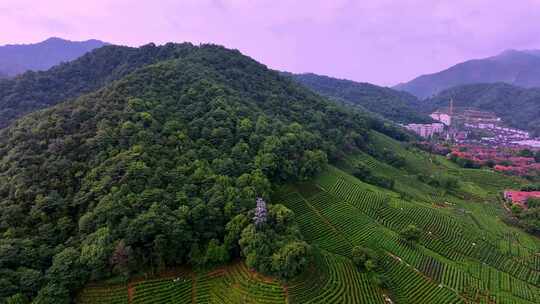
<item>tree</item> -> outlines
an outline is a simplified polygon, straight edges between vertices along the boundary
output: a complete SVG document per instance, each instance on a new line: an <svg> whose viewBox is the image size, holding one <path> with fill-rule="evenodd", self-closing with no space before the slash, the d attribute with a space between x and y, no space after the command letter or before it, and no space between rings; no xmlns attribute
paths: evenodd
<svg viewBox="0 0 540 304"><path fill-rule="evenodd" d="M256 202L256 206L255 213L253 219L255 226L259 228L267 221L267 213L266 202L261 198L257 198Z"/></svg>
<svg viewBox="0 0 540 304"><path fill-rule="evenodd" d="M372 280L375 285L381 288L389 288L390 286L390 282L387 276L386 276L382 274L375 274L372 276Z"/></svg>
<svg viewBox="0 0 540 304"><path fill-rule="evenodd" d="M262 212L259 209L264 201L258 200L258 207L249 213L254 215L250 223L242 231L241 236L238 242L240 246L242 254L246 259L246 265L251 268L263 273L276 276L284 280L288 280L304 270L310 259L310 248L308 244L303 241L301 235L294 219L294 213L281 204L271 205L265 205L264 225L259 224ZM244 223L244 218L236 217L234 223L229 226L231 234L230 238L234 238L237 230Z"/></svg>
<svg viewBox="0 0 540 304"><path fill-rule="evenodd" d="M222 264L228 261L229 260L229 256L228 251L225 245L224 244L220 244L218 240L214 239L209 242L206 252L205 263L207 265L217 265Z"/></svg>
<svg viewBox="0 0 540 304"><path fill-rule="evenodd" d="M47 271L46 276L49 282L45 287L41 289L35 301L37 303L70 303L70 298L72 298L71 292L83 286L84 282L88 279L88 272L80 262L80 255L78 251L71 247L67 247L59 253L54 256L52 265Z"/></svg>
<svg viewBox="0 0 540 304"><path fill-rule="evenodd" d="M100 279L108 274L108 265L109 267L108 259L111 254L112 248L110 242L109 228L104 227L89 235L85 240L81 249L81 253L80 260L87 268L91 270L91 277L94 279Z"/></svg>
<svg viewBox="0 0 540 304"><path fill-rule="evenodd" d="M226 233L224 238L224 242L227 247L232 254L235 255L239 253L238 241L240 240L242 232L249 224L249 218L244 214L238 214L226 224Z"/></svg>
<svg viewBox="0 0 540 304"><path fill-rule="evenodd" d="M11 296L5 300L5 304L24 304L29 303L27 298L22 294L19 293L12 296Z"/></svg>
<svg viewBox="0 0 540 304"><path fill-rule="evenodd" d="M421 231L416 225L410 224L400 232L401 237L408 242L414 243L418 241L419 240L421 235Z"/></svg>
<svg viewBox="0 0 540 304"><path fill-rule="evenodd" d="M534 208L539 208L540 206L540 198L530 197L527 201L527 206L529 209Z"/></svg>
<svg viewBox="0 0 540 304"><path fill-rule="evenodd" d="M538 163L540 163L540 150L538 150L535 155L534 158L535 156L535 161Z"/></svg>
<svg viewBox="0 0 540 304"><path fill-rule="evenodd" d="M301 166L299 175L301 180L306 180L317 173L321 171L328 162L327 156L325 152L318 150L314 151L306 150L303 157L301 162Z"/></svg>
<svg viewBox="0 0 540 304"><path fill-rule="evenodd" d="M129 265L131 252L131 248L126 247L124 240L118 241L112 254L110 258L110 264L112 268L113 273L121 274L127 277L129 273Z"/></svg>
<svg viewBox="0 0 540 304"><path fill-rule="evenodd" d="M523 149L518 152L518 156L525 157L533 157L535 156L534 152L529 149Z"/></svg>
<svg viewBox="0 0 540 304"><path fill-rule="evenodd" d="M369 248L365 247L358 246L354 246L351 251L351 257L354 264L361 269L371 271L376 267L377 261L377 253L373 250Z"/></svg>
<svg viewBox="0 0 540 304"><path fill-rule="evenodd" d="M516 204L514 204L511 206L511 210L513 214L518 216L523 212L523 208L520 206Z"/></svg>
<svg viewBox="0 0 540 304"><path fill-rule="evenodd" d="M287 244L272 255L272 271L275 275L284 280L290 279L301 273L309 263L309 255L310 247L305 241L294 241Z"/></svg>

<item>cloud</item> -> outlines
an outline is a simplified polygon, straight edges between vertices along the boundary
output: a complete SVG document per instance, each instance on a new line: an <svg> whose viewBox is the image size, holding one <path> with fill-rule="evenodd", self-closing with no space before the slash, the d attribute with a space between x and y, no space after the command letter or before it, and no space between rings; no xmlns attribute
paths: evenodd
<svg viewBox="0 0 540 304"><path fill-rule="evenodd" d="M0 4L0 27L6 30L0 36L0 43L33 42L52 36L59 36L71 39L97 38L114 43L136 46L150 42L163 43L170 41L212 42L238 49L273 68L301 72L309 71L388 85L407 80L423 73L433 72L469 58L490 56L508 48L540 48L540 31L536 21L540 19L540 0L504 1L472 0L441 1L431 0L377 0L369 1L337 0L333 1L311 0L299 1L271 0L158 0L148 1L114 0L75 1L61 0L37 1L25 0L2 0Z"/></svg>

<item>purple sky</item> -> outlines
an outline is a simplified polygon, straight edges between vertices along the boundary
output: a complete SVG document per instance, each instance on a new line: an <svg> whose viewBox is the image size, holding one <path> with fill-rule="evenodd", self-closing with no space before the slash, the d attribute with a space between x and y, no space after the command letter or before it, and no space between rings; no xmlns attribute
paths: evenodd
<svg viewBox="0 0 540 304"><path fill-rule="evenodd" d="M540 0L451 0L446 1L428 0L329 0L325 1L313 0L90 0L0 0L0 44L37 42L54 35L72 40L99 39L113 43L136 46L150 42L159 44L170 41L212 42L237 49L272 68L294 72L311 72L383 85L390 85L409 80L421 74L435 72L467 59L486 57L510 48L521 49L540 48Z"/></svg>

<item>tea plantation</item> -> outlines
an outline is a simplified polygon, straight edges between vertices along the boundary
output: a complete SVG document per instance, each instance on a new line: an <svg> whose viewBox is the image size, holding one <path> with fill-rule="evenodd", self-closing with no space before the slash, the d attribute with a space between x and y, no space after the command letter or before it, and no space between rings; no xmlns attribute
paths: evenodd
<svg viewBox="0 0 540 304"><path fill-rule="evenodd" d="M77 303L412 303L540 303L540 240L501 221L503 211L499 196L502 189L521 185L522 181L484 170L461 169L439 156L434 156L409 148L380 134L374 134L373 142L381 147L389 147L406 162L403 166L395 167L376 157L366 154L353 155L332 166L313 180L292 185L286 185L276 190L271 202L282 203L294 212L304 238L313 246L313 260L306 271L289 282L280 282L253 272L240 262L210 270L179 273L174 276L134 282L124 285L93 284L82 290L78 298ZM378 273L388 279L384 284L377 283L372 273L358 269L352 262L351 249L356 246L371 248L380 254ZM360 163L376 175L394 180L394 186L385 188L362 181L354 176L354 166ZM458 182L457 188L447 189L428 184L417 177L421 174L455 178ZM417 243L404 242L400 232L411 224L420 229L420 237Z"/></svg>

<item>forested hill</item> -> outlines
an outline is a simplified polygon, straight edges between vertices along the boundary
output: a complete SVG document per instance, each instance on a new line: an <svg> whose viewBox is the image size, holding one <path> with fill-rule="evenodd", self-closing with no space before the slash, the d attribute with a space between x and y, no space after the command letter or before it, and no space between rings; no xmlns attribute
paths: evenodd
<svg viewBox="0 0 540 304"><path fill-rule="evenodd" d="M532 88L528 89L518 87L503 83L497 83L495 84L479 84L459 86L444 91L432 98L425 101L425 106L422 108L428 111L447 106L449 100L453 97L455 106L462 107L474 107L488 111L494 112L499 116L507 123L512 126L532 131L540 136L540 88Z"/></svg>
<svg viewBox="0 0 540 304"><path fill-rule="evenodd" d="M0 299L11 296L36 298L38 303L67 303L75 291L88 281L181 264L201 265L222 263L238 255L240 233L247 224L248 232L242 233L242 249L249 267L284 277L302 269L295 263L307 246L290 220L290 212L277 205L270 208L268 217L275 225L264 233L254 229L246 212L254 207L256 197L268 198L273 185L284 182L307 179L323 168L329 160L339 159L346 153L367 147L371 120L353 111L341 108L238 52L211 45L200 46L170 44L163 47L148 46L137 50L118 47L103 48L69 65L63 65L47 73L25 74L15 87L27 84L56 88L53 92L66 97L79 92L88 91L111 79L120 78L99 90L23 117L0 132ZM130 62L136 65L155 61L123 77L131 69ZM99 78L87 87L83 81L93 75ZM287 261L293 269L281 268L279 261ZM111 58L97 60L98 54L108 54ZM289 255L272 263L270 257ZM264 250L255 255L250 250Z"/></svg>
<svg viewBox="0 0 540 304"><path fill-rule="evenodd" d="M0 81L0 128L6 127L13 120L27 113L54 105L65 100L76 97L100 88L114 80L118 79L139 68L159 61L179 57L195 47L187 43L179 45L170 44L160 47L151 44L138 48L115 46L106 46L93 51L76 60L56 66L49 70L40 72L28 72L15 78Z"/></svg>
<svg viewBox="0 0 540 304"><path fill-rule="evenodd" d="M0 46L0 73L9 76L15 76L29 70L35 71L46 70L60 63L73 60L92 50L107 44L99 40L75 41L71 41L58 38L50 38L46 40L35 44L11 45Z"/></svg>
<svg viewBox="0 0 540 304"><path fill-rule="evenodd" d="M381 87L367 83L360 83L348 80L339 79L308 73L310 74L287 74L300 83L305 86L324 96L328 97L336 101L355 106L368 111L378 114L387 119L401 123L410 123L414 122L419 123L432 121L429 117L419 112L417 108L419 104L419 99L408 93L394 90L389 88Z"/></svg>
<svg viewBox="0 0 540 304"><path fill-rule="evenodd" d="M508 50L498 55L483 59L470 60L456 65L434 74L423 75L406 83L395 86L395 89L406 91L420 98L426 98L431 97L444 90L456 86L461 85L481 83L493 83L502 82L522 87L540 87L540 50L527 50L523 51L513 50Z"/></svg>

